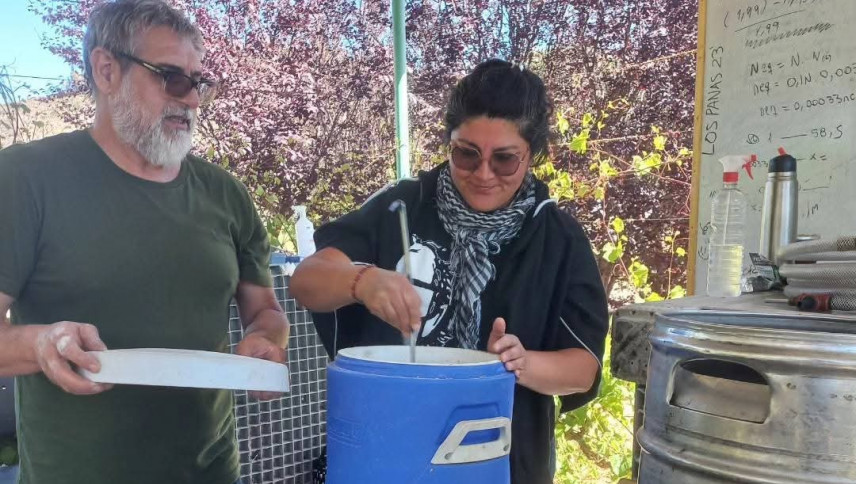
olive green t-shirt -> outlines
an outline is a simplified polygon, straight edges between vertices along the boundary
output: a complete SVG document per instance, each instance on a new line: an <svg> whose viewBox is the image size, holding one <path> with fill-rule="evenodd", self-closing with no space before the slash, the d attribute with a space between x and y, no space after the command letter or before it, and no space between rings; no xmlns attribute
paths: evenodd
<svg viewBox="0 0 856 484"><path fill-rule="evenodd" d="M167 183L150 182L131 175L114 164L84 130L0 151L0 291L13 297L12 324L48 324L62 320L95 324L109 349L145 347L227 351L228 308L239 280L270 287L269 247L265 230L243 185L221 168L189 155L175 180ZM16 378L16 401L22 484L157 484L174 483L230 484L239 478L232 395L229 391L121 385L96 396L76 396L63 392L40 373Z"/></svg>

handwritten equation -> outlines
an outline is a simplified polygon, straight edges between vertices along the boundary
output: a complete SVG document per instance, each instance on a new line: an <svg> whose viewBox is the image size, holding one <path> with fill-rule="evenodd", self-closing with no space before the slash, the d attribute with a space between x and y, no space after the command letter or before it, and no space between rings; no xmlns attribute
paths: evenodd
<svg viewBox="0 0 856 484"><path fill-rule="evenodd" d="M752 2L743 2L737 10L726 10L723 17L723 27L727 29L734 28L736 32L761 24L772 22L782 17L803 11L815 5L823 3L824 0L759 0Z"/></svg>
<svg viewBox="0 0 856 484"><path fill-rule="evenodd" d="M775 157L779 146L797 160L799 187L798 217L800 230L825 236L856 232L856 220L833 220L833 215L856 203L856 133L856 37L851 26L856 24L856 0L733 0L725 2L707 2L707 11L698 119L698 152L701 158L696 255L697 266L696 283L703 287L709 253L707 243L710 236L710 200L721 188L721 168L717 160L724 155L757 155L757 161L744 169L752 172L753 179L742 168L738 184L747 201L747 250L758 246L769 160Z"/></svg>

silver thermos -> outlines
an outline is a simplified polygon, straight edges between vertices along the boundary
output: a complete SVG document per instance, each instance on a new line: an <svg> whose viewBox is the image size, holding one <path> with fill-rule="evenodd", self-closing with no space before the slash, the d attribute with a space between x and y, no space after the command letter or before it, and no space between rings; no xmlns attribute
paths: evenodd
<svg viewBox="0 0 856 484"><path fill-rule="evenodd" d="M797 240L798 181L796 175L796 160L779 147L779 155L770 160L765 190L762 218L760 253L776 264L780 264L776 257L779 249Z"/></svg>

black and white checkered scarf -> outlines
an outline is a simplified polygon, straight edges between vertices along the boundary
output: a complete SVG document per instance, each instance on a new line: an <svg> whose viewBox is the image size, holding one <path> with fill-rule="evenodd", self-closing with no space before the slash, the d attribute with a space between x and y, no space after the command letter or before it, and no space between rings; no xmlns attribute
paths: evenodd
<svg viewBox="0 0 856 484"><path fill-rule="evenodd" d="M481 303L480 296L489 281L495 277L496 269L488 257L500 252L502 246L512 240L519 234L527 213L536 203L534 178L531 173L527 173L519 190L508 206L489 213L482 213L469 208L452 182L450 170L447 166L440 172L437 189L437 201L439 216L445 229L452 237L450 264L453 276L452 297L454 311L451 327L461 347L475 350L479 340L481 321Z"/></svg>

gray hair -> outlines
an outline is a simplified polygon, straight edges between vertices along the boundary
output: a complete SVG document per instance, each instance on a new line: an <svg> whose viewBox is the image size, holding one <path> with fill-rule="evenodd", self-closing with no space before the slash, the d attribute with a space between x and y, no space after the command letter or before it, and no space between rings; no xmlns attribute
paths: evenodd
<svg viewBox="0 0 856 484"><path fill-rule="evenodd" d="M92 11L83 40L83 61L86 80L93 92L96 90L90 60L91 52L99 46L113 53L124 53L135 55L141 35L151 28L162 26L168 27L177 34L190 40L199 52L204 52L203 39L200 31L187 17L161 0L118 0L100 4ZM128 67L130 61L120 58L120 65L123 71Z"/></svg>

